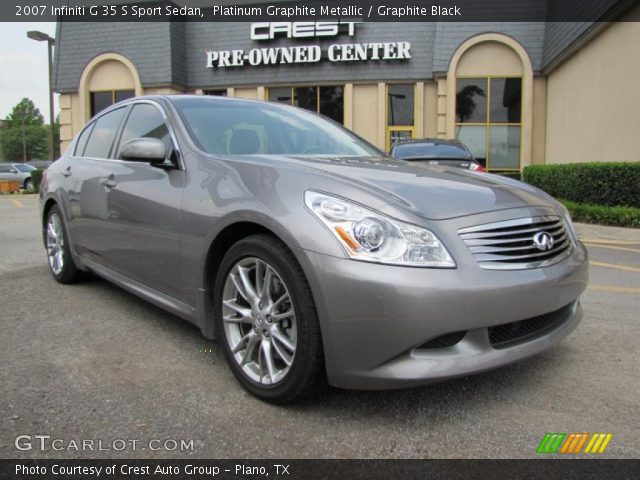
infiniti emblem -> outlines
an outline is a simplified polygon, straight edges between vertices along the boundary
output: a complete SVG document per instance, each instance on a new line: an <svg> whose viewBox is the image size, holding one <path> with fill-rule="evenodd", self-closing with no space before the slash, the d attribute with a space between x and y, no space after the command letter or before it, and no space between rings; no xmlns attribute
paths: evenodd
<svg viewBox="0 0 640 480"><path fill-rule="evenodd" d="M555 241L552 235L547 232L539 232L534 235L533 240L534 245L538 250L543 251L548 251L552 249L554 245Z"/></svg>

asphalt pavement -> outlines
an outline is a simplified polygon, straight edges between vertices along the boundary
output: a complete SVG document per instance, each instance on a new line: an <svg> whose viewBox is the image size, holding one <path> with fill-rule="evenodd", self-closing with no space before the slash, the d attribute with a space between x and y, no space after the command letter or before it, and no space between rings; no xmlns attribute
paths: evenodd
<svg viewBox="0 0 640 480"><path fill-rule="evenodd" d="M329 390L325 395L298 405L278 408L261 402L243 391L227 368L217 343L205 340L195 327L94 276L74 286L58 285L49 274L41 239L36 196L0 196L0 458L503 458L535 458L537 446L547 432L597 432L614 434L602 457L639 458L640 381L638 377L640 325L640 231L578 225L578 230L589 248L592 262L590 286L582 299L585 314L583 322L560 346L529 360L484 374L410 390L375 392ZM35 435L46 435L44 453ZM82 447L82 440L94 440L93 449Z"/></svg>

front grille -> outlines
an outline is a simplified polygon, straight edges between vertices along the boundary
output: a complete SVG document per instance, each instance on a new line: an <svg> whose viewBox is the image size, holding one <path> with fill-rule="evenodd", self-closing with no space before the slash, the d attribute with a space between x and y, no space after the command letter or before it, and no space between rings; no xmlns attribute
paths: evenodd
<svg viewBox="0 0 640 480"><path fill-rule="evenodd" d="M494 327L488 329L490 342L493 348L498 349L502 349L530 341L543 335L553 330L563 324L570 316L574 307L574 303L572 303L555 311L535 317Z"/></svg>
<svg viewBox="0 0 640 480"><path fill-rule="evenodd" d="M537 216L498 222L460 229L458 233L471 252L481 268L497 270L510 270L536 268L547 266L559 262L570 254L572 246L572 242L565 228L563 220L557 216ZM540 245L540 240L544 240L545 233L553 238L553 243L547 241L546 245Z"/></svg>
<svg viewBox="0 0 640 480"><path fill-rule="evenodd" d="M417 347L418 350L428 350L445 348L450 347L460 342L467 332L463 331L461 332L455 332L443 335L435 338Z"/></svg>

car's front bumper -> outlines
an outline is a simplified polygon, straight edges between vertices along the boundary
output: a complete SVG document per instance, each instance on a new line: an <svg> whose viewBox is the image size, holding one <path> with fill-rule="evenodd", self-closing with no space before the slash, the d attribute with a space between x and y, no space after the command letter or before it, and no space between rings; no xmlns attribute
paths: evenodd
<svg viewBox="0 0 640 480"><path fill-rule="evenodd" d="M408 387L493 369L539 353L558 343L576 327L582 316L579 297L586 287L588 278L587 253L582 245L577 245L570 257L550 267L515 271L493 271L480 269L477 264L459 265L457 270L397 267L355 261L299 250L297 255L311 284L321 325L329 382L337 387L360 389L379 389ZM529 340L507 348L497 349L492 347L488 334L489 327L525 320L555 311L569 305L569 314L555 327ZM424 343L451 332L466 332L464 338L454 346L432 350L417 349Z"/></svg>

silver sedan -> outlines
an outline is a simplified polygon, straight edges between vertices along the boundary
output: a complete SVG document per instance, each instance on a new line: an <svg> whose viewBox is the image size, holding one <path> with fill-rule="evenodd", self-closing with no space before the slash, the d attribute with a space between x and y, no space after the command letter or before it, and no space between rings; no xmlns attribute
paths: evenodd
<svg viewBox="0 0 640 480"><path fill-rule="evenodd" d="M112 106L88 122L62 157L45 172L40 191L43 235L53 278L68 284L88 270L199 326L205 338L217 338L234 375L247 390L264 400L282 404L311 394L326 383L343 388L380 389L413 386L488 370L537 354L559 343L581 320L580 296L587 286L587 253L575 234L567 211L551 197L532 187L507 178L441 166L425 169L394 160L341 126L301 109L254 101L196 96L138 97Z"/></svg>

